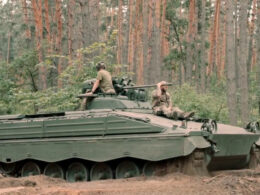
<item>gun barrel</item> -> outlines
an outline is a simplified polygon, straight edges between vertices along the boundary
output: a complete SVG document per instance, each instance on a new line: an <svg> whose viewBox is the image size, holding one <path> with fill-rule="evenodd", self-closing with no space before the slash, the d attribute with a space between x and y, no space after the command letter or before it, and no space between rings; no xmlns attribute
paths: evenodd
<svg viewBox="0 0 260 195"><path fill-rule="evenodd" d="M125 89L133 89L144 88L157 87L157 85L155 84L151 84L153 85L142 85L136 86L122 87ZM169 86L172 86L174 84L172 83L167 83L163 85Z"/></svg>
<svg viewBox="0 0 260 195"><path fill-rule="evenodd" d="M81 94L76 97L78 98L82 98L93 97L97 97L99 95L95 94L89 95L85 94Z"/></svg>

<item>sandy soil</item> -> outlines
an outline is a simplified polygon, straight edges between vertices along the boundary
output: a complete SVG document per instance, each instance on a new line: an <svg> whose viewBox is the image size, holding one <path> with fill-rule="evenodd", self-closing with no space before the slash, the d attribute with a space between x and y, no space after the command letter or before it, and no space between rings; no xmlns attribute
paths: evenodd
<svg viewBox="0 0 260 195"><path fill-rule="evenodd" d="M25 195L29 194L50 195L100 195L121 194L127 195L138 194L142 195L172 194L230 194L260 194L260 168L255 170L248 170L228 171L214 172L211 177L193 176L189 176L178 173L170 174L160 177L152 177L148 178L142 177L128 179L88 182L68 183L64 180L51 178L44 176L35 176L23 178L18 178L0 177L0 194L9 195Z"/></svg>

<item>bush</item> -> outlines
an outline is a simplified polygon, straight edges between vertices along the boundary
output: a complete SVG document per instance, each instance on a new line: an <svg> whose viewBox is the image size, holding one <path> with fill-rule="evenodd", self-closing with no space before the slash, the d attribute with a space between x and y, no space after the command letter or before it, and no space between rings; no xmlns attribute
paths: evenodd
<svg viewBox="0 0 260 195"><path fill-rule="evenodd" d="M205 118L209 118L226 123L228 122L228 110L226 104L226 97L222 95L218 95L211 93L204 94L200 94L196 92L195 88L192 87L188 85L183 85L182 87L173 89L169 89L169 93L171 94L172 98L173 106L177 106L183 110L186 111L194 111L198 117Z"/></svg>

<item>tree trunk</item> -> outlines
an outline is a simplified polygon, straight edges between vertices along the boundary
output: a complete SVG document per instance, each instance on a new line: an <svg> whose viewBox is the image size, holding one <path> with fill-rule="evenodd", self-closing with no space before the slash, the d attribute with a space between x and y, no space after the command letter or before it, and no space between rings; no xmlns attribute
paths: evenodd
<svg viewBox="0 0 260 195"><path fill-rule="evenodd" d="M89 18L87 18L86 12L87 2L83 0L81 0L79 1L80 9L80 23L81 23L79 28L80 34L80 48L86 47L87 45L86 40L87 42L87 35L89 34L86 29L88 25L88 22ZM80 69L82 68L80 67L79 67Z"/></svg>
<svg viewBox="0 0 260 195"><path fill-rule="evenodd" d="M142 41L143 35L143 2L142 0L138 0L139 8L138 21L139 19L138 26L138 31L137 44L138 42L137 51L138 52L137 55L138 55L137 59L139 59L138 62L137 83L141 85L144 84L144 70L143 49L143 39Z"/></svg>
<svg viewBox="0 0 260 195"><path fill-rule="evenodd" d="M255 27L256 13L257 15L256 10L256 1L258 0L252 0L252 14L250 15L251 19L251 22L249 24L249 40L248 49L247 66L248 72L251 72L252 70L253 65L254 67L253 61L254 63L253 58L254 55L253 55L255 51L254 50L254 35Z"/></svg>
<svg viewBox="0 0 260 195"><path fill-rule="evenodd" d="M128 71L131 72L133 72L133 65L134 67L133 62L133 54L134 50L133 46L134 38L134 28L133 30L134 23L133 25L134 17L134 5L133 1L130 1L129 4L129 33L128 38L129 36L128 45L128 61L129 67Z"/></svg>
<svg viewBox="0 0 260 195"><path fill-rule="evenodd" d="M57 37L56 42L57 54L60 55L62 54L62 23L62 13L61 0L55 0L56 6L55 8L56 12L57 28ZM61 57L58 61L58 76L60 76L62 72L62 61ZM62 83L61 79L58 79L58 88L62 88Z"/></svg>
<svg viewBox="0 0 260 195"><path fill-rule="evenodd" d="M189 9L189 15L188 19L189 25L188 24L187 42L188 46L187 47L187 55L188 53L186 60L186 68L185 66L186 72L185 77L185 81L191 83L192 79L193 57L194 59L194 48L193 48L195 32L195 17L196 19L195 12L195 0L190 0Z"/></svg>
<svg viewBox="0 0 260 195"><path fill-rule="evenodd" d="M139 84L143 84L143 51L142 49L143 45L141 35L142 37L142 11L141 13L142 7L142 0L138 0L136 1L135 10L135 22L134 41L134 69L135 77L134 77L138 85Z"/></svg>
<svg viewBox="0 0 260 195"><path fill-rule="evenodd" d="M148 58L149 52L148 54L149 48L149 39L148 34L149 16L149 1L147 0L143 0L143 33L142 37L143 41L143 58L144 70L145 70L143 75L145 84L149 84L149 74L146 73L148 72L147 70L149 70L150 64L148 62Z"/></svg>
<svg viewBox="0 0 260 195"><path fill-rule="evenodd" d="M10 56L11 41L11 33L9 30L8 35L8 43L7 50L6 63L9 64Z"/></svg>
<svg viewBox="0 0 260 195"><path fill-rule="evenodd" d="M152 62L152 40L153 30L153 26L154 20L153 22L154 5L153 0L148 0L148 22L147 33L148 39L149 45L148 43L147 60L147 64L149 65L149 69L153 68L152 67L151 60ZM148 68L146 72L145 70L146 76L148 79L147 81L149 84L152 83L153 79L151 76L151 71L148 71Z"/></svg>
<svg viewBox="0 0 260 195"><path fill-rule="evenodd" d="M237 76L236 77L236 87L239 88L239 72L238 57L239 40L238 37L238 16L239 18L238 9L238 1L240 0L235 0L235 12L234 10L235 16L235 72Z"/></svg>
<svg viewBox="0 0 260 195"><path fill-rule="evenodd" d="M49 7L48 0L44 0L45 12L45 25L47 33L48 47L48 53L50 54L52 50L52 46L51 33L50 23L49 14Z"/></svg>
<svg viewBox="0 0 260 195"><path fill-rule="evenodd" d="M239 38L240 42L239 49L239 82L241 98L240 100L241 106L241 119L244 125L248 123L249 117L248 95L248 85L247 58L247 35L248 37L247 28L247 20L248 22L247 14L247 10L249 1L248 0L244 0L240 2L240 10L239 15L240 13L239 24L240 29Z"/></svg>
<svg viewBox="0 0 260 195"><path fill-rule="evenodd" d="M21 0L23 9L24 18L24 22L26 26L26 35L27 43L27 47L29 47L29 42L31 38L31 33L29 24L28 9L27 3L26 0Z"/></svg>
<svg viewBox="0 0 260 195"><path fill-rule="evenodd" d="M156 0L156 1L153 0L152 3L152 17L153 23L152 30L151 42L151 59L150 64L151 62L151 66L150 70L148 70L150 73L150 83L155 83L161 80L161 55L160 48L161 43L160 36L160 14L161 2Z"/></svg>
<svg viewBox="0 0 260 195"><path fill-rule="evenodd" d="M260 35L259 37L260 31L260 0L257 0L257 10L258 8L257 15L257 33L256 31L257 39L257 75L256 73L257 77L257 82L258 90L257 88L258 92L257 94L258 100L258 107L259 117L260 115Z"/></svg>
<svg viewBox="0 0 260 195"><path fill-rule="evenodd" d="M82 9L83 7L82 14L82 27L84 35L83 34L85 44L87 44L83 46L88 46L94 43L99 41L99 16L100 12L99 7L99 0L91 0L85 1L87 0L82 0L82 5L83 3Z"/></svg>
<svg viewBox="0 0 260 195"><path fill-rule="evenodd" d="M32 0L33 14L34 12L35 22L35 27L36 41L38 54L39 62L42 62L43 60L42 46L43 34L43 30L42 5L42 1L40 0ZM47 88L46 73L45 67L41 66L39 71L40 79L41 88L44 89L46 89Z"/></svg>
<svg viewBox="0 0 260 195"><path fill-rule="evenodd" d="M123 22L122 38L123 39L122 52L122 64L127 64L128 62L128 48L129 32L129 23L128 25L129 19L128 21L129 17L129 11L125 14L123 14L123 21L127 21L125 22ZM123 3L123 7L127 7L129 8L128 0L124 0ZM127 68L124 66L123 69L124 67L123 71L126 72L127 72Z"/></svg>
<svg viewBox="0 0 260 195"><path fill-rule="evenodd" d="M68 49L69 61L71 61L73 57L73 37L72 39L73 35L73 9L75 6L75 0L69 0L68 3ZM71 65L71 63L68 64Z"/></svg>
<svg viewBox="0 0 260 195"><path fill-rule="evenodd" d="M163 79L168 81L172 80L172 70L171 70L165 66L164 65L163 61L165 57L169 54L169 41L167 40L168 32L168 24L166 18L166 14L167 0L161 0L161 28L160 26L161 32L160 38L161 40L161 49L160 47L161 53L161 65L162 63L161 71L161 75Z"/></svg>
<svg viewBox="0 0 260 195"><path fill-rule="evenodd" d="M198 28L200 25L200 6L200 0L196 0L195 5L195 18L196 18L194 22L195 22L194 26L196 33L196 35L194 37L194 45L195 43L194 50L195 48L194 55L194 68L193 68L195 72L195 80L194 80L197 92L201 91L200 90L200 57L201 59L200 54L201 47L200 44L200 32L197 30L201 30Z"/></svg>
<svg viewBox="0 0 260 195"><path fill-rule="evenodd" d="M117 23L118 34L117 37L117 64L122 64L122 50L123 42L122 33L123 17L123 11L122 13L123 9L122 8L123 4L122 0L118 0L118 6Z"/></svg>
<svg viewBox="0 0 260 195"><path fill-rule="evenodd" d="M221 45L222 43L221 59L220 76L223 77L225 69L225 65L226 51L226 19L227 21L226 15L226 11L224 7L225 12L224 10L224 17L223 15L222 20L223 30L221 30L222 32L222 41Z"/></svg>
<svg viewBox="0 0 260 195"><path fill-rule="evenodd" d="M226 57L227 73L227 102L230 118L230 122L233 126L237 124L237 120L236 105L237 107L236 98L236 83L235 62L235 52L234 54L235 49L234 28L234 23L233 12L236 10L234 9L235 1L233 0L225 0L226 4L226 9L227 21L226 32L227 40L226 44L227 53Z"/></svg>
<svg viewBox="0 0 260 195"><path fill-rule="evenodd" d="M200 80L201 92L204 93L206 92L206 63L205 61L206 57L205 53L206 47L205 48L206 43L206 39L205 41L206 35L206 4L205 0L201 0L201 23L201 40L200 38L201 44L200 62Z"/></svg>
<svg viewBox="0 0 260 195"><path fill-rule="evenodd" d="M217 51L218 45L217 47L219 35L219 24L220 6L220 0L216 0L215 4L215 8L214 21L211 34L210 46L209 55L209 76L212 72L214 68L215 70L217 65L216 61L217 55Z"/></svg>

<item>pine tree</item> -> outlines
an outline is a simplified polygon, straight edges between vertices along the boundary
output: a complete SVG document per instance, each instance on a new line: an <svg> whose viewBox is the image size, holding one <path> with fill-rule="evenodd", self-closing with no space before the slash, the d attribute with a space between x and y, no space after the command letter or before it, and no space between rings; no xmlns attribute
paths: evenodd
<svg viewBox="0 0 260 195"><path fill-rule="evenodd" d="M230 122L233 126L237 124L236 106L236 82L235 61L235 52L234 54L235 48L234 25L234 20L233 16L235 1L233 0L226 0L226 14L227 18L226 35L227 42L226 43L226 47L227 53L226 57L227 73L227 103L229 111L230 118Z"/></svg>

